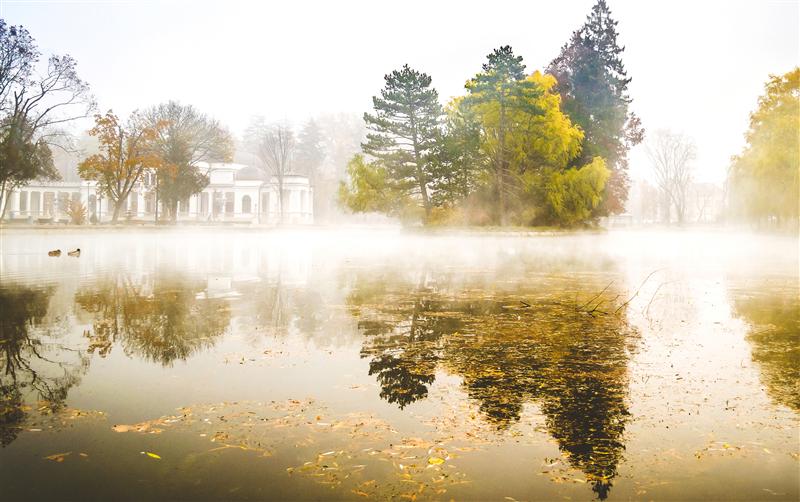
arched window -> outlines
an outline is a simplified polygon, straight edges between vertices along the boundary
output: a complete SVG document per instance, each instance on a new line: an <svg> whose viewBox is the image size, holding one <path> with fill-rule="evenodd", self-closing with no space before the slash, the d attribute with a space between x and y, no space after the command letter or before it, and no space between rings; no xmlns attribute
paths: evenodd
<svg viewBox="0 0 800 502"><path fill-rule="evenodd" d="M251 212L251 198L249 195L245 195L242 199L242 213L246 214L250 214Z"/></svg>

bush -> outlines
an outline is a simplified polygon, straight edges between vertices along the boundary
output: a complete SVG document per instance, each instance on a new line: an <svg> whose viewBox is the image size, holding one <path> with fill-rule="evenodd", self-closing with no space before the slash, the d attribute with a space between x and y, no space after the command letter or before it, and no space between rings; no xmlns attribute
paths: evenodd
<svg viewBox="0 0 800 502"><path fill-rule="evenodd" d="M72 200L68 205L66 209L66 213L70 219L70 223L77 225L82 225L86 222L87 210L86 206L79 201Z"/></svg>

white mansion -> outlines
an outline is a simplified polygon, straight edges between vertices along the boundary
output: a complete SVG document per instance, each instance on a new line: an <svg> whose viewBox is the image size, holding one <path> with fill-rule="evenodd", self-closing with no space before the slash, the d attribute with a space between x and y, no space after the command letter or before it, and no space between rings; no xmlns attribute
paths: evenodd
<svg viewBox="0 0 800 502"><path fill-rule="evenodd" d="M210 222L233 222L272 225L280 222L280 204L277 178L264 176L259 170L242 164L228 163L200 163L199 168L209 176L210 183L203 191L179 203L177 221ZM80 201L87 209L87 217L92 221L109 221L113 210L107 199L98 193L95 181L59 182L46 182L34 181L10 194L5 218L11 220L24 220L30 222L56 222L69 220L67 209L72 201ZM290 174L283 177L284 224L313 224L313 190L306 176ZM117 221L154 221L156 217L155 173L146 173L123 203ZM163 207L159 201L158 208L158 219L164 219Z"/></svg>

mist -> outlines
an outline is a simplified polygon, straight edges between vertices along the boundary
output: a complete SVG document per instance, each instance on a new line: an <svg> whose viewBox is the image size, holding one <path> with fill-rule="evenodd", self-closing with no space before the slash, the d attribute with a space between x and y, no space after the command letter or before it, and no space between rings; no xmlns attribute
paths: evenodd
<svg viewBox="0 0 800 502"><path fill-rule="evenodd" d="M800 388L800 4L794 1L645 4L624 0L578 0L567 4L450 2L257 4L171 1L0 3L0 485L9 500L119 499L156 500L661 500L665 499L796 500L800 497Z"/></svg>

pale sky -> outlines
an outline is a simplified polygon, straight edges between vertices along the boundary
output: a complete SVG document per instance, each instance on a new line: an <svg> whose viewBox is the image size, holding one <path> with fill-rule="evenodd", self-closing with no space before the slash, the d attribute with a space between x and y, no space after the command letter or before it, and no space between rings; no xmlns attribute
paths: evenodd
<svg viewBox="0 0 800 502"><path fill-rule="evenodd" d="M363 113L382 86L384 74L406 63L431 75L443 101L463 93L463 83L477 72L492 48L510 43L531 71L545 67L589 12L595 0L545 1L331 1L246 2L242 1L104 1L0 0L0 14L8 23L27 26L44 53L69 53L78 60L80 75L90 84L102 111L111 108L120 115L170 99L192 104L224 122L234 134L240 135L252 114L299 123L323 111ZM705 1L673 0L668 1L608 0L626 50L623 57L629 76L633 110L640 115L647 131L667 128L693 136L698 148L697 180L722 182L730 157L741 149L749 116L769 74L783 74L798 64L800 48L800 0ZM633 177L647 177L647 159L639 147L630 156Z"/></svg>

